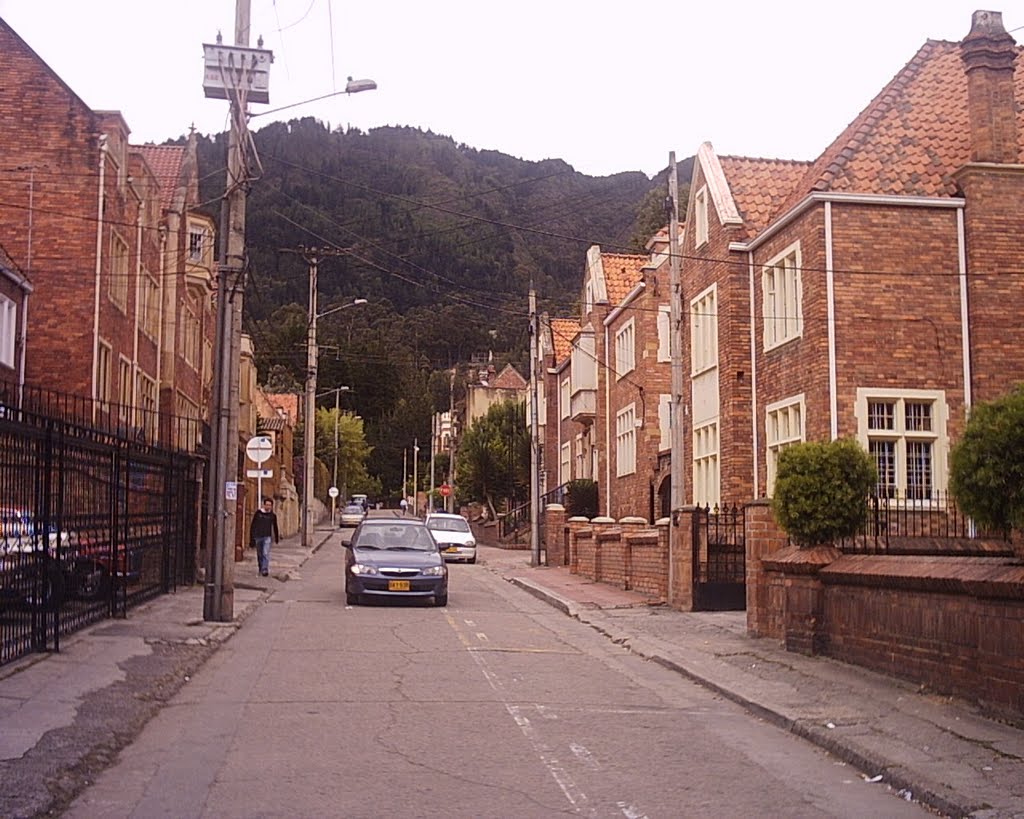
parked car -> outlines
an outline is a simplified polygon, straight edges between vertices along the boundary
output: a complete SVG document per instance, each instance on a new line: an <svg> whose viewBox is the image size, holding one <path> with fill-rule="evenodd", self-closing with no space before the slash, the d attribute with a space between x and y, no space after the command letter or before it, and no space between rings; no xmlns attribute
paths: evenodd
<svg viewBox="0 0 1024 819"><path fill-rule="evenodd" d="M432 512L427 515L425 522L438 545L445 560L461 560L471 563L476 563L476 541L467 521L461 515L448 513Z"/></svg>
<svg viewBox="0 0 1024 819"><path fill-rule="evenodd" d="M355 503L350 503L343 508L339 517L339 523L340 527L353 527L357 526L362 522L366 515L365 511L362 505Z"/></svg>
<svg viewBox="0 0 1024 819"><path fill-rule="evenodd" d="M433 598L435 605L444 607L448 599L448 569L429 530L421 520L405 519L367 518L356 528L350 540L345 540L345 591L347 604L355 605L365 598Z"/></svg>

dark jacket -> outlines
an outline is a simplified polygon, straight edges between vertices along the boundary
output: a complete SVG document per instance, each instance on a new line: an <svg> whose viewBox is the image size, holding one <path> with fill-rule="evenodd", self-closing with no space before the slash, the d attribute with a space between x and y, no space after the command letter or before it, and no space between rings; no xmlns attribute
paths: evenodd
<svg viewBox="0 0 1024 819"><path fill-rule="evenodd" d="M268 513L261 510L257 510L252 520L250 528L250 540L254 541L259 538L272 537L275 543L279 542L279 534L276 514L272 511Z"/></svg>

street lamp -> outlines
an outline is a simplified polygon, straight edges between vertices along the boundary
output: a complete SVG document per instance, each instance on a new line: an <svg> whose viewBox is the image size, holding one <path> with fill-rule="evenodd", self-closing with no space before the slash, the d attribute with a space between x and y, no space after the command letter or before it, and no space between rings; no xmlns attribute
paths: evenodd
<svg viewBox="0 0 1024 819"><path fill-rule="evenodd" d="M317 278L318 256L312 255L308 260L310 265L309 318L307 337L307 374L305 395L304 470L304 487L303 510L301 523L302 545L306 548L310 548L314 488L315 442L315 404L318 367L318 352L316 334L317 320L326 315L367 303L366 298L358 298L350 302L330 309L322 313L317 314Z"/></svg>
<svg viewBox="0 0 1024 819"><path fill-rule="evenodd" d="M376 81L369 79L362 79L356 80L349 76L345 89L328 93L320 96L276 108L246 114L249 120L250 119L275 113L343 94L349 95L366 91L375 90L377 86Z"/></svg>
<svg viewBox="0 0 1024 819"><path fill-rule="evenodd" d="M341 386L321 393L316 397L321 397L333 392L335 396L334 450L333 460L332 483L332 487L336 492L338 489L338 467L339 445L340 399L340 392L351 392L350 386ZM331 514L332 526L337 525L336 516L336 506L337 496L332 494L331 501Z"/></svg>

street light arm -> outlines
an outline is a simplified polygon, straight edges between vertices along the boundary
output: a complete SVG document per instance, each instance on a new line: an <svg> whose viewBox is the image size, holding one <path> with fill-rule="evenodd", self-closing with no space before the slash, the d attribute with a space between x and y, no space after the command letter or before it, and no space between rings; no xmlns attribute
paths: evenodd
<svg viewBox="0 0 1024 819"><path fill-rule="evenodd" d="M376 89L377 85L375 81L367 79L357 80L349 78L345 89L328 93L314 98L263 111L247 113L248 119L264 116L293 108L343 94L349 95Z"/></svg>
<svg viewBox="0 0 1024 819"><path fill-rule="evenodd" d="M316 314L316 319L318 320L326 316L339 311L352 307L367 304L368 300L364 298L358 298L353 301L327 310L321 313Z"/></svg>

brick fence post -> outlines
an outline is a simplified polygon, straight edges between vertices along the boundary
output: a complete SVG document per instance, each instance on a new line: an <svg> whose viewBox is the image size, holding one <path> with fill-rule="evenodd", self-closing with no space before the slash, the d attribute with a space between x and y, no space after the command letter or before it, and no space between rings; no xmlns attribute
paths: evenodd
<svg viewBox="0 0 1024 819"><path fill-rule="evenodd" d="M788 651L810 655L824 652L827 632L824 620L824 586L819 575L820 571L841 557L842 553L834 546L821 546L806 548L791 546L761 558L763 566L767 572L781 572L784 578L784 611L782 619L785 645Z"/></svg>
<svg viewBox="0 0 1024 819"><path fill-rule="evenodd" d="M692 611L694 606L693 583L693 560L694 552L698 545L693 542L694 521L697 507L686 506L676 512L676 524L671 530L674 536L674 542L670 543L669 555L671 580L668 590L668 603L674 608L685 611Z"/></svg>
<svg viewBox="0 0 1024 819"><path fill-rule="evenodd" d="M773 614L770 610L771 602L768 579L763 568L762 559L766 556L782 549L789 545L788 537L775 522L769 499L760 499L746 504L744 511L745 572L747 627L750 634L760 636L771 636L772 630Z"/></svg>
<svg viewBox="0 0 1024 819"><path fill-rule="evenodd" d="M580 516L569 517L566 522L569 532L569 566L572 573L579 573L579 547L578 538L582 529L587 529L589 533L590 519Z"/></svg>
<svg viewBox="0 0 1024 819"><path fill-rule="evenodd" d="M648 523L645 518L634 516L627 516L619 520L619 525L623 532L622 544L623 552L623 559L622 584L624 589L628 590L633 588L633 547L629 535L640 532L648 527Z"/></svg>
<svg viewBox="0 0 1024 819"><path fill-rule="evenodd" d="M552 566L562 566L568 564L568 556L566 552L566 511L562 504L548 504L544 512L544 546L547 565Z"/></svg>

